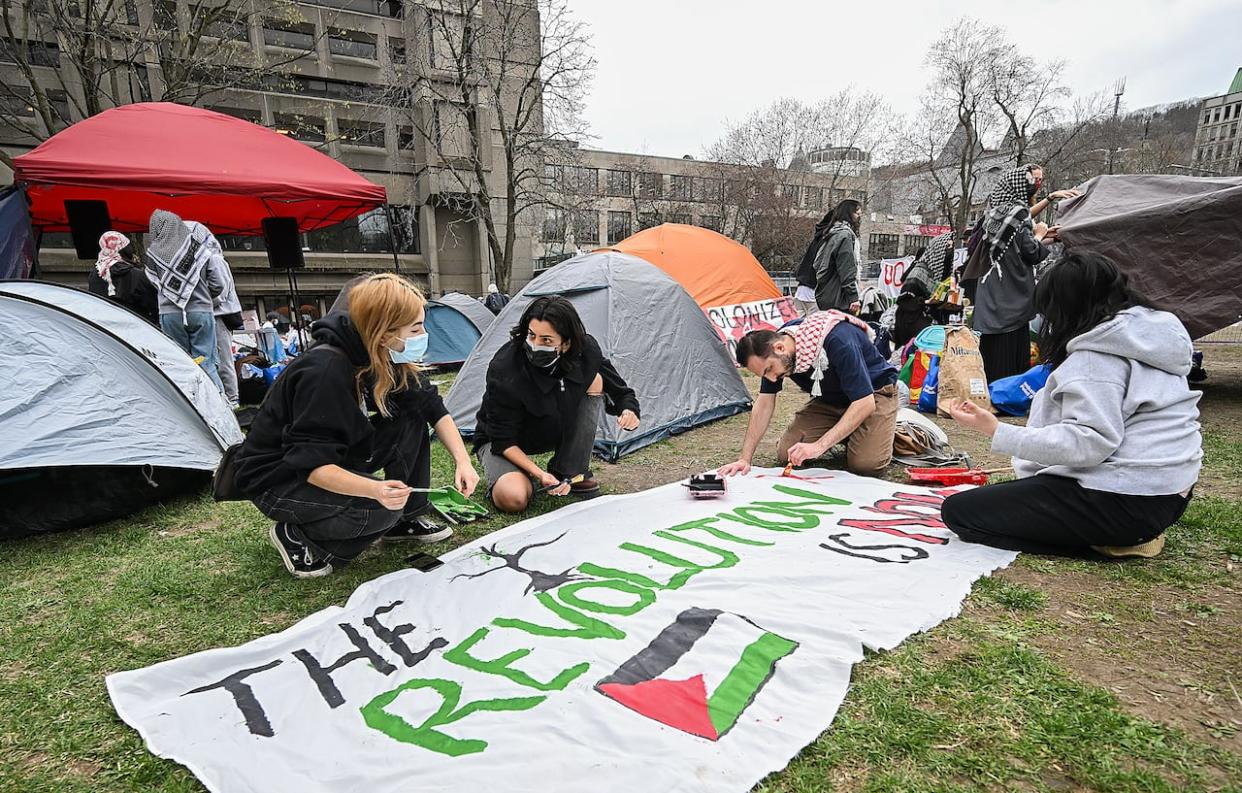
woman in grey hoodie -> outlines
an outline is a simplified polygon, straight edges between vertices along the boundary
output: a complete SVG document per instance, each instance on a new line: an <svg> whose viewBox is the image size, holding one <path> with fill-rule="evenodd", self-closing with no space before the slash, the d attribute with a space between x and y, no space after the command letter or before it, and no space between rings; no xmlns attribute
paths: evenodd
<svg viewBox="0 0 1242 793"><path fill-rule="evenodd" d="M964 540L1025 552L1082 555L1090 548L1109 556L1155 556L1163 546L1163 532L1183 515L1200 472L1202 453L1197 404L1201 394L1189 388L1186 378L1191 366L1192 342L1179 319L1152 307L1149 301L1130 287L1126 276L1110 258L1082 250L1070 254L1050 268L1038 285L1034 303L1045 319L1039 338L1040 357L1053 369L1045 388L1035 397L1027 427L1007 425L969 403L953 403L949 410L957 422L992 437L992 451L1012 455L1018 480L954 494L942 505L944 522Z"/></svg>

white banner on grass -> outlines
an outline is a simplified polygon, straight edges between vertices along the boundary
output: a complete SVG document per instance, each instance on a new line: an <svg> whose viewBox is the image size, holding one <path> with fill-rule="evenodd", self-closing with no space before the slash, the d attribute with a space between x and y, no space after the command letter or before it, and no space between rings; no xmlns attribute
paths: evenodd
<svg viewBox="0 0 1242 793"><path fill-rule="evenodd" d="M744 791L780 768L831 724L863 648L885 649L956 614L973 580L1011 562L1015 554L960 542L940 521L940 504L946 493L822 471L801 472L794 479L760 470L731 482L726 498L694 502L679 484L576 504L510 527L454 551L433 572L397 571L361 586L343 607L328 608L283 631L234 648L218 649L107 677L107 685L118 714L143 735L153 753L185 764L212 791L549 791Z"/></svg>

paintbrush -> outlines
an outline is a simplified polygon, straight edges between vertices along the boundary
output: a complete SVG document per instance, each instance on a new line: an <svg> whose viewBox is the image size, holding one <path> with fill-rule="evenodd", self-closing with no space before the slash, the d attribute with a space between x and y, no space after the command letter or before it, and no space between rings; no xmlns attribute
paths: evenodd
<svg viewBox="0 0 1242 793"><path fill-rule="evenodd" d="M781 475L783 477L787 477L791 476L794 466L791 460L785 467ZM797 443L802 443L806 434L801 432Z"/></svg>
<svg viewBox="0 0 1242 793"><path fill-rule="evenodd" d="M537 490L536 493L545 493L551 490L558 488L567 484L570 485L579 483L584 481L585 477L583 474L579 474L571 478L563 480L555 484L543 487Z"/></svg>

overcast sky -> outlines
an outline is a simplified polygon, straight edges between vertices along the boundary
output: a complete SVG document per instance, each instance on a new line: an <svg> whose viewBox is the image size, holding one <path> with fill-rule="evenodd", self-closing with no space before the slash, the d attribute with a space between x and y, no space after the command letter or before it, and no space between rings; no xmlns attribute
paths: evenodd
<svg viewBox="0 0 1242 793"><path fill-rule="evenodd" d="M850 85L881 93L899 112L912 112L930 76L921 62L936 32L963 14L1005 27L1025 52L1040 59L1066 59L1068 86L1087 94L1127 77L1124 105L1130 109L1223 93L1242 62L1242 0L1048 0L1032 2L957 0L866 0L859 2L792 0L570 0L575 14L590 25L599 66L586 114L597 138L592 147L667 156L700 155L704 147L719 137L726 124L783 95L810 101Z"/></svg>

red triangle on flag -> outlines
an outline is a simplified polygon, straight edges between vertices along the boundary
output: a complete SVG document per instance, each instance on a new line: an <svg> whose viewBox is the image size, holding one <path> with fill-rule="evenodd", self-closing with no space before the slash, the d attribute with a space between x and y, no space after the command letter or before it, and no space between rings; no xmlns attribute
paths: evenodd
<svg viewBox="0 0 1242 793"><path fill-rule="evenodd" d="M684 680L670 680L657 678L630 685L612 683L599 686L598 690L623 705L651 719L688 733L716 741L719 736L710 718L707 701L707 694L703 675L699 674Z"/></svg>

